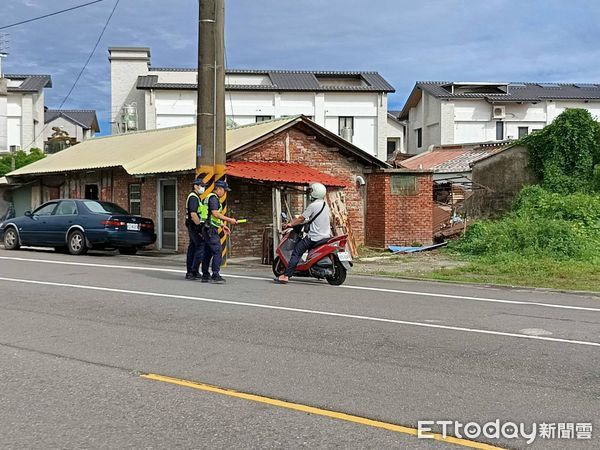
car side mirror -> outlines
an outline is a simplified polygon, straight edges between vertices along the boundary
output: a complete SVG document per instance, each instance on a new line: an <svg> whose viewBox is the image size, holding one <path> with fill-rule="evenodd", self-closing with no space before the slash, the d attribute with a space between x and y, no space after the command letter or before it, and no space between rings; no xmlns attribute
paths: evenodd
<svg viewBox="0 0 600 450"><path fill-rule="evenodd" d="M25 211L24 216L28 217L32 217L33 215L31 211Z"/></svg>

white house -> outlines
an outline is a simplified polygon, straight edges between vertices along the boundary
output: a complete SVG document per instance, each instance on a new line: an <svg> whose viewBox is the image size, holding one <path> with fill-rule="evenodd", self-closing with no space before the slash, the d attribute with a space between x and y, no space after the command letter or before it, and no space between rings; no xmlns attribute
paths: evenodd
<svg viewBox="0 0 600 450"><path fill-rule="evenodd" d="M549 124L562 112L568 108L586 108L593 116L600 117L600 84L523 83L456 82L417 82L398 118L406 124L406 153L420 153L435 145L464 144L517 139L542 128Z"/></svg>
<svg viewBox="0 0 600 450"><path fill-rule="evenodd" d="M99 132L100 130L95 110L61 110L45 109L45 126L42 135L45 142L54 133L53 128L59 128L66 132L78 142L94 137L96 132Z"/></svg>
<svg viewBox="0 0 600 450"><path fill-rule="evenodd" d="M19 149L28 150L33 147L43 148L43 137L41 132L44 125L44 89L52 87L51 77L47 75L25 75L21 74L15 75L6 74L0 81L0 154Z"/></svg>
<svg viewBox="0 0 600 450"><path fill-rule="evenodd" d="M309 117L318 124L343 137L367 152L383 160L387 159L389 140L399 146L403 136L403 126L396 118L388 116L388 94L394 92L394 88L376 72L336 72L264 70L228 70L226 72L226 114L229 122L241 125L288 116L302 114ZM193 68L163 68L150 66L150 48L112 47L108 49L111 66L112 134L136 130L154 129L194 123L196 115L197 70Z"/></svg>

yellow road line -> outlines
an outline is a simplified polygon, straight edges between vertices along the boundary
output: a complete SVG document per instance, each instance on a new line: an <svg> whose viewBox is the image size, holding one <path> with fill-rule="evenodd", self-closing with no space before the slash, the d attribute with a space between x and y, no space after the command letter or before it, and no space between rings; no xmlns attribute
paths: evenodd
<svg viewBox="0 0 600 450"><path fill-rule="evenodd" d="M209 392L220 394L279 407L327 417L335 419L383 429L413 436L417 436L418 432L416 428L408 427L379 421L344 413L304 405L237 391L192 381L155 374L142 374L141 377L146 379L168 383ZM486 450L496 450L502 448L487 444L460 438L433 433L427 433L432 435L434 440L465 447Z"/></svg>

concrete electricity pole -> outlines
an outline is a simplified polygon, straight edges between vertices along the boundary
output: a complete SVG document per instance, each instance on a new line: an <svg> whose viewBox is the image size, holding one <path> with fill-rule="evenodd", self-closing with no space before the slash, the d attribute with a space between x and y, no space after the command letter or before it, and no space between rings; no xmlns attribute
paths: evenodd
<svg viewBox="0 0 600 450"><path fill-rule="evenodd" d="M196 164L196 176L203 179L207 184L207 188L203 196L203 200L214 188L214 183L220 179L224 179L226 174L225 119L225 78L224 55L224 20L225 0L199 0L198 63ZM226 257L226 236L220 231L222 245ZM226 197L222 201L224 208L222 213L227 214Z"/></svg>

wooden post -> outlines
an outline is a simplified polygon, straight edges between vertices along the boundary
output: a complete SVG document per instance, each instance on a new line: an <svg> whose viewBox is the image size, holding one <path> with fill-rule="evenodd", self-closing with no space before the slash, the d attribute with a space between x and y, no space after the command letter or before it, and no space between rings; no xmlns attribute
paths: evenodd
<svg viewBox="0 0 600 450"><path fill-rule="evenodd" d="M277 248L280 242L280 234L282 226L281 217L282 208L281 207L281 191L279 187L273 187L272 190L273 217L273 245L274 255Z"/></svg>

